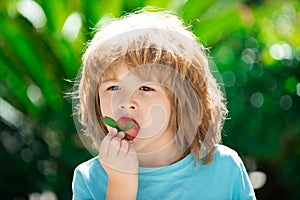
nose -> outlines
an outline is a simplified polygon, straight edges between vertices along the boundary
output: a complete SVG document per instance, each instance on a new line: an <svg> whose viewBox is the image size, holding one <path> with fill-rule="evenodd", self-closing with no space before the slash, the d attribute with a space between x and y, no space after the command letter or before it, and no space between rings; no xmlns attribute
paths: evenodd
<svg viewBox="0 0 300 200"><path fill-rule="evenodd" d="M121 104L120 107L122 109L126 109L135 110L136 108L136 106L135 105L131 105L127 104L129 105Z"/></svg>
<svg viewBox="0 0 300 200"><path fill-rule="evenodd" d="M123 101L121 101L119 106L121 110L122 109L135 110L137 109L137 105L136 101L134 101L132 97L130 99L126 98L123 99Z"/></svg>
<svg viewBox="0 0 300 200"><path fill-rule="evenodd" d="M119 107L118 105L119 109L120 109L128 111L130 110L133 111L138 109L138 104L139 98L137 92L133 89L129 90L124 90L124 92L118 94L118 98L117 96Z"/></svg>

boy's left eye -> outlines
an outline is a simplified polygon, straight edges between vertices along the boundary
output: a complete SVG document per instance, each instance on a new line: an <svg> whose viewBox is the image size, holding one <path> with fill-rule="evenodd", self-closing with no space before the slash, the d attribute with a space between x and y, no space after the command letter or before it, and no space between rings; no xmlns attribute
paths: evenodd
<svg viewBox="0 0 300 200"><path fill-rule="evenodd" d="M122 89L119 87L121 86L116 86L115 85L108 87L107 90L114 91Z"/></svg>
<svg viewBox="0 0 300 200"><path fill-rule="evenodd" d="M154 89L146 86L142 86L138 89L140 90L145 91L154 91Z"/></svg>

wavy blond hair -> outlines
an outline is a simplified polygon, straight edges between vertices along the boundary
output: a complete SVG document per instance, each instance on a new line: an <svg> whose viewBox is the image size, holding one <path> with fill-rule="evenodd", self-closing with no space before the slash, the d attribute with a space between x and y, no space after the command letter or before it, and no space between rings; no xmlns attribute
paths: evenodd
<svg viewBox="0 0 300 200"><path fill-rule="evenodd" d="M188 144L188 151L192 151L199 162L201 150L205 147L208 151L205 158L205 163L212 162L215 145L221 142L221 134L222 124L227 112L224 96L210 70L206 54L206 50L198 41L195 35L184 26L183 23L176 15L166 11L152 12L143 10L138 12L129 14L119 19L112 20L110 23L100 28L90 42L83 56L83 67L78 91L80 102L77 108L77 114L86 134L92 138L95 148L98 149L101 141L105 135L100 132L108 132L103 124L100 120L102 116L100 106L100 102L97 88L101 82L101 77L112 72L117 63L121 60L126 63L129 68L132 68L143 65L152 65L151 70L160 65L167 66L174 70L188 82L188 86L193 89L192 96L196 96L194 100L189 99L191 96L190 91L187 91L187 85L177 79L169 73L164 73L160 71L154 74L158 80L167 85L173 85L172 88L181 94L175 94L170 91L167 93L172 105L170 124L177 133L177 142L182 145ZM190 125L189 123L183 123L183 119L196 126L195 133L191 134L187 131ZM183 96L187 96L181 101L178 100L178 96ZM198 115L191 114L197 110ZM193 116L198 116L195 120Z"/></svg>

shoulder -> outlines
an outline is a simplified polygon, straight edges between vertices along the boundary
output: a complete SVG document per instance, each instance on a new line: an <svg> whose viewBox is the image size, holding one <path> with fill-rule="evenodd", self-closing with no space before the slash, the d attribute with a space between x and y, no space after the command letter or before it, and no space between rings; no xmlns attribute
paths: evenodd
<svg viewBox="0 0 300 200"><path fill-rule="evenodd" d="M254 191L247 173L246 169L242 160L236 151L226 146L222 145L218 145L215 152L214 162L220 172L218 175L220 175L227 181L227 185L232 185L233 196L232 199L256 199ZM223 183L225 182L224 180Z"/></svg>
<svg viewBox="0 0 300 200"><path fill-rule="evenodd" d="M236 159L240 159L240 158L237 152L229 147L224 145L220 145L220 144L216 146L216 149L214 154L216 157L227 158Z"/></svg>
<svg viewBox="0 0 300 200"><path fill-rule="evenodd" d="M98 157L93 157L95 158L92 158L78 165L75 170L84 170L91 167L100 165L100 163Z"/></svg>
<svg viewBox="0 0 300 200"><path fill-rule="evenodd" d="M107 176L99 161L98 157L95 157L80 164L75 168L73 177L72 186L73 195L73 199L105 199L105 192L107 184Z"/></svg>
<svg viewBox="0 0 300 200"><path fill-rule="evenodd" d="M236 151L224 145L217 145L214 154L214 162L230 165L236 166L240 167L242 165L242 161L240 157Z"/></svg>
<svg viewBox="0 0 300 200"><path fill-rule="evenodd" d="M99 160L98 157L95 157L91 159L84 162L80 164L75 168L74 173L76 175L80 175L86 178L89 178L90 174L95 172L95 171L100 169L102 168Z"/></svg>

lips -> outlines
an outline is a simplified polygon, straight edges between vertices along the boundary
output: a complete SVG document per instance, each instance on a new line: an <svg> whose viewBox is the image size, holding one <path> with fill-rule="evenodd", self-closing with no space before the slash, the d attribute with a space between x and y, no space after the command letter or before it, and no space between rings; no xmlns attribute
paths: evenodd
<svg viewBox="0 0 300 200"><path fill-rule="evenodd" d="M137 135L139 131L139 125L135 119L129 117L123 116L117 120L118 125L125 128L125 130L123 131L125 134L124 140L125 139L129 141L134 139ZM127 129L129 123L131 123L131 127Z"/></svg>
<svg viewBox="0 0 300 200"><path fill-rule="evenodd" d="M109 117L106 117L102 118L102 121L109 126L110 126L117 129L119 132L122 131L126 134L125 135L123 139L125 139L129 141L134 139L137 135L139 131L140 128L139 125L136 120L133 119L129 117L123 116L116 121L113 119Z"/></svg>

